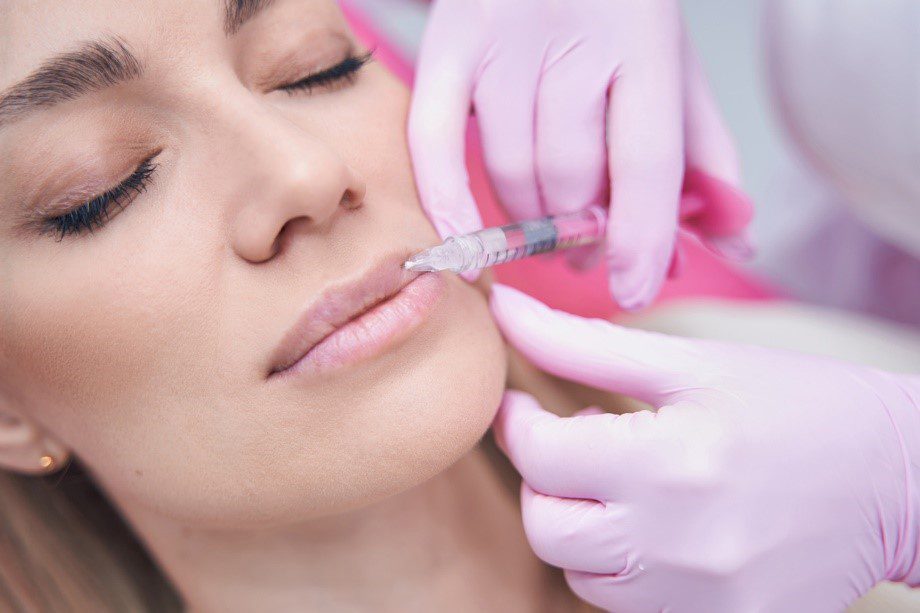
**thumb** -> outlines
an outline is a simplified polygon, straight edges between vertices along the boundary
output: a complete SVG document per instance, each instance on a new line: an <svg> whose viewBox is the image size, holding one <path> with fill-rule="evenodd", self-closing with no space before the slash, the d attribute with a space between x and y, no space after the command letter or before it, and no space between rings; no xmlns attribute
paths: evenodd
<svg viewBox="0 0 920 613"><path fill-rule="evenodd" d="M691 340L625 328L600 319L591 320L553 310L527 295L506 286L495 284L492 288L491 306L494 317L507 340L538 367L552 374L597 388L624 394L657 406L665 404L670 396L693 385L697 369L707 367L701 344Z"/></svg>
<svg viewBox="0 0 920 613"><path fill-rule="evenodd" d="M437 3L432 10L420 50L408 123L408 138L417 184L423 207L442 238L480 230L482 222L469 187L469 178L465 160L467 127L472 106L472 95L481 46L470 33L474 31L476 12L460 3Z"/></svg>
<svg viewBox="0 0 920 613"><path fill-rule="evenodd" d="M455 103L448 106L437 100L431 100L450 88L445 87L433 95L422 89L416 89L409 121L409 142L417 186L422 206L439 235L443 239L476 231L482 228L482 221L474 198L470 190L468 172L465 161L466 128L468 107L458 108ZM467 94L458 92L451 95L462 96Z"/></svg>
<svg viewBox="0 0 920 613"><path fill-rule="evenodd" d="M716 254L734 261L743 262L751 259L756 251L749 234L748 227L753 216L753 206L749 198L740 189L701 170L688 168L685 175L684 188L681 204L681 228L699 238L705 246Z"/></svg>
<svg viewBox="0 0 920 613"><path fill-rule="evenodd" d="M542 494L566 498L594 500L609 500L622 490L621 486L642 473L642 468L674 446L674 441L667 431L658 427L656 415L648 411L623 415L605 414L584 414L567 418L559 417L543 409L532 396L517 391L507 391L493 425L493 433L497 443L529 486Z"/></svg>
<svg viewBox="0 0 920 613"><path fill-rule="evenodd" d="M689 167L685 174L681 207L681 224L686 228L691 229L703 238L712 237L716 238L742 236L747 229L753 217L753 206L750 200L742 190L702 170Z"/></svg>

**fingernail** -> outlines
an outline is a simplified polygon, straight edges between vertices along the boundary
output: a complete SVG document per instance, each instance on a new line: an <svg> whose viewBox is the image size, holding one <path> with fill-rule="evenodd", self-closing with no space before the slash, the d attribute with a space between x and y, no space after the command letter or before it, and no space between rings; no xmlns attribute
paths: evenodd
<svg viewBox="0 0 920 613"><path fill-rule="evenodd" d="M433 218L433 224L441 239L444 240L451 236L458 236L463 234L452 219L444 217Z"/></svg>
<svg viewBox="0 0 920 613"><path fill-rule="evenodd" d="M492 300L493 305L507 305L511 308L516 309L526 308L527 305L523 294L517 290L508 286L498 283L496 283L491 286Z"/></svg>
<svg viewBox="0 0 920 613"><path fill-rule="evenodd" d="M623 310L629 312L637 312L643 310L649 305L650 301L647 297L628 297L627 298L615 299L621 308Z"/></svg>
<svg viewBox="0 0 920 613"><path fill-rule="evenodd" d="M623 310L632 312L640 310L646 307L651 303L654 296L654 285L650 280L651 275L637 271L631 271L627 274L615 274L610 276L610 291L613 298Z"/></svg>
<svg viewBox="0 0 920 613"><path fill-rule="evenodd" d="M753 258L756 252L755 248L749 239L743 236L734 236L732 237L722 237L710 238L705 241L711 249L721 256L736 262L746 262Z"/></svg>
<svg viewBox="0 0 920 613"><path fill-rule="evenodd" d="M473 283L477 281L481 275L482 270L476 269L471 269L461 273L461 277L466 281L470 283Z"/></svg>
<svg viewBox="0 0 920 613"><path fill-rule="evenodd" d="M537 325L548 315L551 309L539 301L516 289L499 284L494 284L491 289L492 295L490 306L497 321L504 332L507 325L515 329L520 330Z"/></svg>

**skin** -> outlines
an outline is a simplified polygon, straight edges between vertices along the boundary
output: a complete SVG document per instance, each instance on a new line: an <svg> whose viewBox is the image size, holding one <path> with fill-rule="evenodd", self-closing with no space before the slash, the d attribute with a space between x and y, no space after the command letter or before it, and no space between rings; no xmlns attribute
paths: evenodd
<svg viewBox="0 0 920 613"><path fill-rule="evenodd" d="M227 38L219 2L96 2L5 2L1 85L15 83L48 56L106 32L116 32L141 58L148 76L11 123L0 134L3 263L2 392L4 413L32 423L45 439L76 453L117 496L189 523L251 526L339 512L403 490L441 472L472 447L487 429L503 388L503 349L480 295L454 278L442 306L418 333L384 356L330 375L285 381L266 379L271 353L301 312L329 286L358 276L383 256L435 243L436 237L418 205L403 133L408 94L379 64L367 65L352 84L292 95L276 89L345 58L353 41L333 1L281 2ZM162 149L148 189L98 231L57 241L22 221L84 186L116 186L145 156Z"/></svg>
<svg viewBox="0 0 920 613"><path fill-rule="evenodd" d="M296 609L305 606L405 610L408 593L417 609L536 610L568 603L527 548L514 499L476 445L493 418L506 383L506 353L480 291L452 277L437 311L414 334L381 356L326 375L279 380L267 377L271 352L305 307L331 285L357 277L383 256L434 244L438 238L419 207L404 135L409 93L381 66L371 62L350 82L291 95L277 88L342 61L356 44L333 0L281 0L230 36L224 33L222 5L215 0L12 2L0 3L0 91L19 81L49 57L104 35L116 35L140 57L145 76L0 126L0 469L41 474L40 457L50 454L58 468L77 455L120 508L194 610ZM57 238L42 230L42 215L61 213L116 185L155 151L157 168L146 190L92 234Z"/></svg>

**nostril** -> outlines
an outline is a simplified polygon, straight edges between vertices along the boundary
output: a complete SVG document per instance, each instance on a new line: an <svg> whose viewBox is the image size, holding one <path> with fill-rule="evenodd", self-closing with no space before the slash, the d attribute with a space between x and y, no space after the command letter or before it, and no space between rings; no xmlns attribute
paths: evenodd
<svg viewBox="0 0 920 613"><path fill-rule="evenodd" d="M274 240L270 248L271 254L270 258L273 258L283 251L287 249L289 243L295 236L300 235L308 234L312 232L314 227L314 222L312 218L308 216L299 216L291 219L284 223Z"/></svg>
<svg viewBox="0 0 920 613"><path fill-rule="evenodd" d="M347 189L340 200L340 206L347 210L354 210L363 206L365 194L365 190L363 189L358 190L352 189Z"/></svg>
<svg viewBox="0 0 920 613"><path fill-rule="evenodd" d="M276 237L270 246L262 261L269 261L276 257L282 248L283 238L287 233L285 225Z"/></svg>
<svg viewBox="0 0 920 613"><path fill-rule="evenodd" d="M343 196L340 202L340 207L346 210L354 210L359 208L362 206L363 202L352 195L351 196L351 192L346 192Z"/></svg>

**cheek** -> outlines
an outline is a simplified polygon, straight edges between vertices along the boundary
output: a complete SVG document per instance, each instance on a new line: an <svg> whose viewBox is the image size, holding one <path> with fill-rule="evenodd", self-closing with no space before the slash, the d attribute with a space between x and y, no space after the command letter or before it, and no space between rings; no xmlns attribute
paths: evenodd
<svg viewBox="0 0 920 613"><path fill-rule="evenodd" d="M143 447L144 432L137 426L148 418L150 404L169 405L169 396L179 397L193 385L188 364L202 362L202 356L213 350L213 321L203 316L207 304L214 302L215 281L204 277L201 266L184 266L191 261L201 262L202 254L188 252L189 241L163 234L128 242L125 237L144 236L135 232L106 232L117 228L107 228L96 234L32 250L32 258L22 258L8 268L7 287L3 294L4 328L3 373L23 407L80 455L111 452L112 440L134 437L133 442ZM115 217L111 223L132 221Z"/></svg>
<svg viewBox="0 0 920 613"><path fill-rule="evenodd" d="M226 289L220 253L207 238L209 230L188 219L180 227L158 219L156 236L125 244L114 244L119 238L144 236L134 228L117 228L124 232L99 232L73 253L10 269L10 291L3 293L5 324L2 379L15 385L13 396L24 412L34 417L78 456L100 483L116 500L133 500L167 514L194 516L198 502L221 502L208 488L213 474L222 475L217 467L238 451L226 417L248 412L254 403L238 406L245 378L252 372L238 367L245 350L227 351L233 337L220 293ZM230 453L214 452L222 440Z"/></svg>
<svg viewBox="0 0 920 613"><path fill-rule="evenodd" d="M339 108L327 114L329 118L320 125L305 119L305 128L320 135L324 141L334 144L337 151L367 182L369 202L376 200L378 194L386 194L388 200L405 204L415 216L421 214L416 195L406 132L410 99L408 90L402 83L378 64L371 63Z"/></svg>

